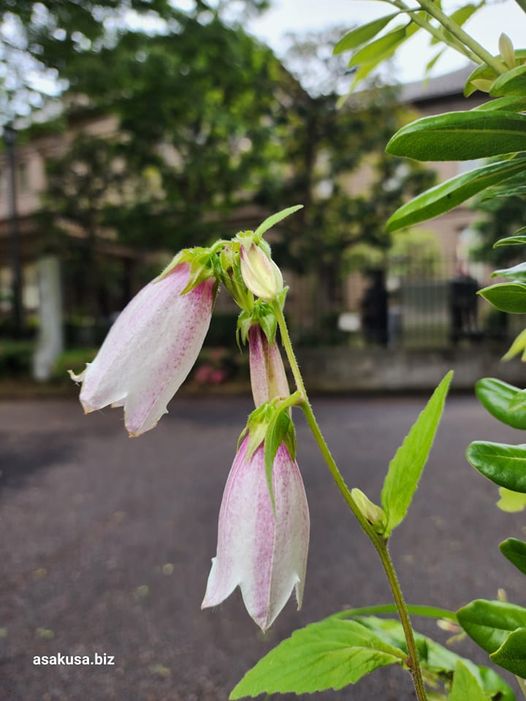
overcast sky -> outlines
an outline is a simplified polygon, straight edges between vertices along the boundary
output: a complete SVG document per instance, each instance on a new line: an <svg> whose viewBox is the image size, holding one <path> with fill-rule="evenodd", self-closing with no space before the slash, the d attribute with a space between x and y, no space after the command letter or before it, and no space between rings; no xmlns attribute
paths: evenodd
<svg viewBox="0 0 526 701"><path fill-rule="evenodd" d="M286 46L285 35L291 32L298 33L320 29L333 25L351 26L369 21L375 18L389 13L391 8L384 3L371 0L273 0L271 9L258 18L252 20L249 27L252 32L263 39L281 56ZM514 0L505 0L480 10L464 27L482 44L493 52L497 52L498 37L504 30L511 38L516 48L524 48L526 43L526 16ZM422 32L409 41L397 54L397 79L404 82L422 78L424 64L435 53L427 47L427 36ZM440 59L431 75L438 75L465 65L465 58L451 49ZM446 4L453 9L465 2Z"/></svg>

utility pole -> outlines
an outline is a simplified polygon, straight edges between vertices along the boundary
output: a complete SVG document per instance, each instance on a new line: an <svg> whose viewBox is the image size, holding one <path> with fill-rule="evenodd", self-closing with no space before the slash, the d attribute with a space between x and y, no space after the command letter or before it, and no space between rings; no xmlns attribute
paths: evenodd
<svg viewBox="0 0 526 701"><path fill-rule="evenodd" d="M22 278L20 244L20 233L18 217L17 202L16 135L16 131L12 123L4 124L3 136L6 149L8 190L7 194L8 200L8 220L9 242L12 276L12 292L11 299L13 334L15 338L21 337L23 322L22 289Z"/></svg>

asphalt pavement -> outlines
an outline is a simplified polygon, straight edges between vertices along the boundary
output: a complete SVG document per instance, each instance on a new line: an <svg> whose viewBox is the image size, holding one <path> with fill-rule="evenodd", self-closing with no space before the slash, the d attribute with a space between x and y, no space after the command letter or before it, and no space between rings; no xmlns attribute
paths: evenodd
<svg viewBox="0 0 526 701"><path fill-rule="evenodd" d="M311 510L311 544L303 610L298 613L292 601L264 637L248 616L237 592L219 608L202 612L200 606L216 541L216 525L222 490L250 404L248 398L176 398L158 428L138 439L129 439L124 431L121 410L107 410L84 417L78 402L66 399L0 402L0 701L224 701L233 685L257 659L296 628L344 608L389 601L389 592L375 555L340 498L303 423L298 426L299 458ZM394 535L392 549L408 601L455 608L476 597L492 598L504 586L510 598L525 605L523 580L498 552L498 542L509 535L524 536L524 514L506 515L495 509L496 489L468 466L463 456L467 442L477 438L521 442L521 435L489 418L472 397L451 397L433 453L408 519ZM314 403L321 424L349 483L377 499L387 463L424 402L424 398L318 398ZM312 697L317 701L404 701L414 698L407 675L400 670L381 670L339 694L328 692ZM33 665L34 656L65 654L113 656L115 665L76 666ZM434 623L419 626L435 633ZM474 652L467 643L458 652Z"/></svg>

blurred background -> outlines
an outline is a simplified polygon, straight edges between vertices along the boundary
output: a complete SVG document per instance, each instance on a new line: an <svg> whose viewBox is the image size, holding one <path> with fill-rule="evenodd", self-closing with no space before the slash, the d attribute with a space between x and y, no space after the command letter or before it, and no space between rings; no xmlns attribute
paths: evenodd
<svg viewBox="0 0 526 701"><path fill-rule="evenodd" d="M397 128L414 117L474 107L485 99L481 92L464 99L463 85L473 66L414 41L395 59L349 96L353 74L331 48L347 29L382 12L371 2L267 0L6 0L0 3L0 435L0 522L3 526L0 637L1 698L24 701L87 698L161 700L223 699L245 668L294 627L339 608L388 598L379 571L322 470L313 445L301 448L313 514L312 590L300 619L291 607L267 638L260 638L235 600L216 612L199 613L200 598L215 545L215 519L234 444L249 410L247 356L239 353L234 336L237 309L220 293L207 342L183 392L156 433L129 443L120 416L110 410L84 420L66 371L89 363L121 308L184 246L201 245L255 226L272 212L300 202L305 208L271 232L269 239L289 287L287 314L307 383L315 392L342 396L319 399L319 410L345 466L367 493L379 487L385 466L424 400L407 394L429 390L451 366L456 370L455 389L470 391L477 377L491 374L520 383L521 363L498 364L507 344L520 329L515 320L479 303L475 294L494 268L510 263L510 248L492 250L493 242L524 224L526 205L521 198L475 200L427 224L389 235L384 222L399 205L432 184L477 166L476 162L422 164L385 155L384 145ZM478 513L488 511L487 533L509 534L510 518L492 509L495 494L464 465L463 447L482 432L506 439L469 396L453 398L444 431L449 437L435 455L414 517L403 529L398 554L408 568L408 597L454 608L475 595L493 596L501 578L493 557L476 549ZM31 665L32 655L95 649L118 657L115 670L39 669ZM474 34L495 44L502 30L519 40L523 16L513 2L500 2L473 18ZM348 699L412 698L401 677L380 672L382 681L365 681ZM481 582L460 543L470 543L487 574ZM447 504L452 494L473 493L470 504ZM519 587L510 571L510 592ZM377 435L373 450L364 438Z"/></svg>

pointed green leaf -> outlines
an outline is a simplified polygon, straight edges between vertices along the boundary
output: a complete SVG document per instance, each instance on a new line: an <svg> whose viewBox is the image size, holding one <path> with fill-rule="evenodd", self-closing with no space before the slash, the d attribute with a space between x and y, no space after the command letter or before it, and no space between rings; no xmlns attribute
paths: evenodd
<svg viewBox="0 0 526 701"><path fill-rule="evenodd" d="M394 231L437 216L452 209L466 200L490 186L498 183L526 169L526 159L512 159L489 164L457 176L426 191L409 202L401 206L389 219L386 226L388 231Z"/></svg>
<svg viewBox="0 0 526 701"><path fill-rule="evenodd" d="M488 653L493 653L503 644L510 632L526 626L526 608L506 602L479 599L471 602L457 611L457 620L466 633L481 647Z"/></svg>
<svg viewBox="0 0 526 701"><path fill-rule="evenodd" d="M526 328L521 332L520 332L513 342L508 350L502 358L502 360L507 361L511 359L520 354L522 354L522 360L526 362Z"/></svg>
<svg viewBox="0 0 526 701"><path fill-rule="evenodd" d="M509 538L500 543L499 547L501 552L518 570L524 574L526 574L526 542L520 540L515 538Z"/></svg>
<svg viewBox="0 0 526 701"><path fill-rule="evenodd" d="M334 48L333 53L337 55L356 48L373 38L395 17L400 13L396 12L372 21L364 25L359 26L345 34L337 43Z"/></svg>
<svg viewBox="0 0 526 701"><path fill-rule="evenodd" d="M453 678L453 681L450 693L448 697L448 701L488 701L488 698L478 680L465 665L460 660L456 666Z"/></svg>
<svg viewBox="0 0 526 701"><path fill-rule="evenodd" d="M499 487L499 495L500 497L496 505L501 510L508 513L515 513L523 511L526 507L526 495L509 490L503 487Z"/></svg>
<svg viewBox="0 0 526 701"><path fill-rule="evenodd" d="M508 636L499 649L490 655L492 661L505 669L522 678L526 678L526 628L523 627L515 631Z"/></svg>
<svg viewBox="0 0 526 701"><path fill-rule="evenodd" d="M523 95L513 95L509 96L489 100L472 109L475 111L487 111L502 110L516 112L523 112L526 108L526 97Z"/></svg>
<svg viewBox="0 0 526 701"><path fill-rule="evenodd" d="M257 228L255 232L255 236L262 236L264 233L284 219L303 208L303 205L295 205L280 211L270 216L263 221Z"/></svg>
<svg viewBox="0 0 526 701"><path fill-rule="evenodd" d="M522 227L513 234L513 235L500 239L494 244L494 248L506 246L526 245L526 227Z"/></svg>
<svg viewBox="0 0 526 701"><path fill-rule="evenodd" d="M477 441L470 444L467 451L467 458L469 463L483 475L498 485L517 492L526 493L526 445L512 445L488 442Z"/></svg>
<svg viewBox="0 0 526 701"><path fill-rule="evenodd" d="M526 430L526 411L513 409L512 404L521 390L509 384L495 378L484 378L476 382L475 391L477 397L486 410L493 416L507 425L522 430Z"/></svg>
<svg viewBox="0 0 526 701"><path fill-rule="evenodd" d="M501 677L492 670L486 667L476 665L468 659L464 658L426 636L416 633L415 640L420 658L420 662L426 678L430 680L430 683L443 681L444 675L451 676L460 660L465 665L491 699L502 701L515 701L515 696L512 690ZM376 635L380 636L384 641L406 651L406 644L404 632L399 620L385 619L372 616L357 616L355 620L367 627Z"/></svg>
<svg viewBox="0 0 526 701"><path fill-rule="evenodd" d="M456 614L450 610L431 606L414 604L407 604L408 611L412 616L436 619L448 619L456 622ZM380 604L367 607L363 607L345 610L333 615L336 617L349 618L357 616L362 616L380 614L397 614L398 609L395 604Z"/></svg>
<svg viewBox="0 0 526 701"><path fill-rule="evenodd" d="M526 150L526 116L512 112L498 111L494 112L458 111L418 119L403 127L388 142L386 151L394 155L403 156L423 161L469 160Z"/></svg>
<svg viewBox="0 0 526 701"><path fill-rule="evenodd" d="M435 436L442 414L446 397L453 374L451 370L445 376L435 390L427 404L418 417L390 463L381 494L382 505L387 516L386 537L403 521L409 508L433 444Z"/></svg>
<svg viewBox="0 0 526 701"><path fill-rule="evenodd" d="M515 94L521 95L523 96L526 91L526 65L519 65L499 76L495 81L490 92L492 96L499 96Z"/></svg>
<svg viewBox="0 0 526 701"><path fill-rule="evenodd" d="M352 57L349 62L350 67L360 66L362 64L372 63L376 61L380 58L382 59L395 50L406 38L406 30L409 25L397 27L381 37L373 41L357 51Z"/></svg>
<svg viewBox="0 0 526 701"><path fill-rule="evenodd" d="M331 689L338 690L355 683L369 673L380 667L396 664L402 664L406 657L404 652L389 644L357 622L330 618L296 631L266 655L247 673L230 694L231 700L257 696L261 694L286 693L305 694Z"/></svg>
<svg viewBox="0 0 526 701"><path fill-rule="evenodd" d="M496 270L492 273L492 277L507 277L516 280L521 281L526 279L526 262L523 262L509 268Z"/></svg>
<svg viewBox="0 0 526 701"><path fill-rule="evenodd" d="M510 283L498 283L481 289L478 293L497 309L509 313L526 313L526 284L518 282L512 282Z"/></svg>

